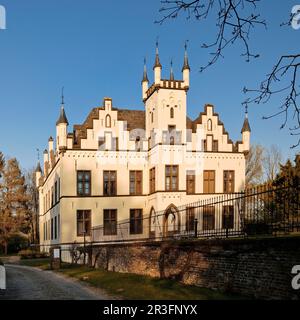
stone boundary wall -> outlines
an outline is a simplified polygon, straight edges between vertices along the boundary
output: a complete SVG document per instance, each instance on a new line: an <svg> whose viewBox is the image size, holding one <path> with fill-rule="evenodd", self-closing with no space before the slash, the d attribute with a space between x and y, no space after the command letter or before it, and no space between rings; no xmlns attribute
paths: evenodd
<svg viewBox="0 0 300 320"><path fill-rule="evenodd" d="M262 299L300 299L300 290L294 290L291 285L293 276L291 272L293 265L300 265L300 237L289 238L251 239L207 240L139 243L93 246L89 261L93 266L116 272L131 273L178 280L185 284L200 286Z"/></svg>

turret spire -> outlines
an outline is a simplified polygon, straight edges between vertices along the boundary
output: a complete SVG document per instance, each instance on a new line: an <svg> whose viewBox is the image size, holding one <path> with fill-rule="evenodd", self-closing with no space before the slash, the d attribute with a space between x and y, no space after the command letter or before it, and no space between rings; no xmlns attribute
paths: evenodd
<svg viewBox="0 0 300 320"><path fill-rule="evenodd" d="M161 65L159 57L158 40L156 42L156 52L155 63L153 68L158 68L156 67L162 68L162 65Z"/></svg>
<svg viewBox="0 0 300 320"><path fill-rule="evenodd" d="M170 80L172 80L173 82L174 78L173 67L173 62L171 58L170 67Z"/></svg>
<svg viewBox="0 0 300 320"><path fill-rule="evenodd" d="M149 82L147 74L146 62L146 58L144 58L144 66L143 77L142 82Z"/></svg>
<svg viewBox="0 0 300 320"><path fill-rule="evenodd" d="M186 69L190 70L190 67L188 62L187 47L187 42L189 41L186 41L184 46L185 50L184 58L184 62L183 66L182 71Z"/></svg>
<svg viewBox="0 0 300 320"><path fill-rule="evenodd" d="M241 132L241 133L246 132L251 132L251 130L248 118L248 107L246 104L245 109L245 117L243 125Z"/></svg>
<svg viewBox="0 0 300 320"><path fill-rule="evenodd" d="M59 119L57 120L56 125L62 124L66 124L69 125L65 112L64 107L64 86L62 89L62 94L61 99L62 99L61 103L61 107Z"/></svg>

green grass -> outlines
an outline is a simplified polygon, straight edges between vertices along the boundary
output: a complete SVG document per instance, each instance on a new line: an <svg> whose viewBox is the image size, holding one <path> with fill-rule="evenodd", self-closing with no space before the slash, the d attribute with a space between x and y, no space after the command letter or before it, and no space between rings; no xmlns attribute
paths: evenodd
<svg viewBox="0 0 300 320"><path fill-rule="evenodd" d="M62 268L59 272L74 278L81 280L85 279L85 282L95 287L103 289L110 294L118 296L126 299L130 299L134 300L138 299L145 300L161 300L166 299L175 300L179 299L184 300L190 300L194 299L199 300L218 300L241 299L241 297L221 293L217 291L193 286L184 285L172 280L163 280L134 274L111 272L99 269L93 269L86 267L79 266L73 267L69 267Z"/></svg>
<svg viewBox="0 0 300 320"><path fill-rule="evenodd" d="M49 270L50 268L50 259L48 258L43 258L39 259L24 259L20 260L20 264L26 266L35 267L39 268L43 270Z"/></svg>
<svg viewBox="0 0 300 320"><path fill-rule="evenodd" d="M63 263L61 268L58 272L70 277L83 281L91 286L105 290L109 294L125 299L135 300L139 299L144 300L162 300L166 299L175 300L221 300L242 299L242 297L223 293L213 290L194 286L184 285L176 281L158 279L140 275L125 273L112 272L100 269L96 269ZM50 266L50 262L48 258L44 259L21 260L19 264L27 266L37 267L43 270L49 270Z"/></svg>

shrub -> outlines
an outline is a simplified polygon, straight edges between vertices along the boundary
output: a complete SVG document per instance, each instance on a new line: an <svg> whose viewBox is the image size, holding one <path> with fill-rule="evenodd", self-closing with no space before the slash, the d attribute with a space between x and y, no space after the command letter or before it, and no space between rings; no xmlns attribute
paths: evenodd
<svg viewBox="0 0 300 320"><path fill-rule="evenodd" d="M48 253L44 252L41 252L37 250L33 249L28 249L26 250L22 250L18 253L22 260L23 259L36 259L47 258L49 256Z"/></svg>
<svg viewBox="0 0 300 320"><path fill-rule="evenodd" d="M24 235L20 234L12 234L9 239L8 242L8 253L17 253L21 250L22 250L28 247L28 240Z"/></svg>

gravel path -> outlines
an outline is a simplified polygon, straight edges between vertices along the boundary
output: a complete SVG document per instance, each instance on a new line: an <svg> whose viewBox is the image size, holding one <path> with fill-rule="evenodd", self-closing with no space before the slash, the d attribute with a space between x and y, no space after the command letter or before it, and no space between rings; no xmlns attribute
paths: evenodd
<svg viewBox="0 0 300 320"><path fill-rule="evenodd" d="M36 268L17 265L12 265L5 265L7 276L7 289L4 293L0 291L0 300L99 300L112 299L112 298L96 289L95 290L88 287L75 280L67 278L50 271L42 271Z"/></svg>

